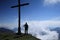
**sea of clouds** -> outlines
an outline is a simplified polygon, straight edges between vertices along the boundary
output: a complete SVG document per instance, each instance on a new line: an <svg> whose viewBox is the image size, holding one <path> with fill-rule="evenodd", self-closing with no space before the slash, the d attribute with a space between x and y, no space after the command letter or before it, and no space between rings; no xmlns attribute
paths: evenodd
<svg viewBox="0 0 60 40"><path fill-rule="evenodd" d="M22 31L21 29L22 33L24 33L24 29L23 25L27 22L29 26L29 28L28 33L31 34L37 38L41 39L42 40L58 40L60 38L58 37L59 35L60 34L55 31L50 31L50 28L54 28L53 29L57 27L60 27L60 21L54 20L56 21L50 20L46 20L42 21L22 21L21 23L21 27ZM7 28L12 30L17 29L17 26L18 24L16 20L14 23L8 24L4 23L6 24L0 24L0 28L3 27L3 28ZM14 31L17 32L17 31L18 30Z"/></svg>
<svg viewBox="0 0 60 40"><path fill-rule="evenodd" d="M60 38L58 37L59 35L60 34L55 31L50 31L50 28L55 29L53 28L60 27L60 23L59 18L56 18L53 20L54 19L50 20L45 20L42 21L40 20L41 21L37 20L33 21L35 20L27 21L21 21L21 29L22 33L24 33L24 29L23 25L27 22L29 26L29 28L28 33L31 34L37 38L38 38L42 40L58 40ZM7 28L12 30L16 30L14 31L17 32L18 22L17 20L13 21L12 23L8 23L0 24L0 28L3 27L3 28Z"/></svg>
<svg viewBox="0 0 60 40"><path fill-rule="evenodd" d="M29 25L29 33L32 34L34 36L42 40L57 40L60 39L58 37L59 36L59 33L56 32L56 31L50 31L50 27L53 28L57 27L57 26L59 26L60 23L60 21L57 21L55 22L55 21L27 21L28 25ZM24 25L25 22L22 22L22 25ZM22 30L22 33L24 29ZM51 26L49 27L49 26ZM23 27L23 26L22 26Z"/></svg>

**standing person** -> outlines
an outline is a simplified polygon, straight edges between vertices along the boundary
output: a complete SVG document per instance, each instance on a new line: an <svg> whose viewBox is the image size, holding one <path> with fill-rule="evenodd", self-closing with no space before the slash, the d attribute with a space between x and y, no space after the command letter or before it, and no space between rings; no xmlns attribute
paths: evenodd
<svg viewBox="0 0 60 40"><path fill-rule="evenodd" d="M25 28L25 34L28 34L28 26L27 21L24 26Z"/></svg>

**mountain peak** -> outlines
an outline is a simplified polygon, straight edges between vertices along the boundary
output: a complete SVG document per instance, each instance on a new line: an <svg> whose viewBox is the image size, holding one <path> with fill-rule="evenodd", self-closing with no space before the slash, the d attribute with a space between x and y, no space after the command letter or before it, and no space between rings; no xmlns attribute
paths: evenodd
<svg viewBox="0 0 60 40"><path fill-rule="evenodd" d="M0 28L0 40L41 40L35 37L30 34L24 34L18 35L12 31L8 29L2 28Z"/></svg>

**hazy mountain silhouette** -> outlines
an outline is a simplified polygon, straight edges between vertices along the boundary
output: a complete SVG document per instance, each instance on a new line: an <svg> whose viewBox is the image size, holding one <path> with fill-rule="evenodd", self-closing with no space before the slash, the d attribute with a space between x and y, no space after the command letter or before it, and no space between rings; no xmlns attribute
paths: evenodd
<svg viewBox="0 0 60 40"><path fill-rule="evenodd" d="M15 33L13 31L5 28L0 28L0 32L5 33Z"/></svg>
<svg viewBox="0 0 60 40"><path fill-rule="evenodd" d="M60 40L60 27L57 27L53 29L49 29L52 31L57 31L55 32L59 33L59 40Z"/></svg>

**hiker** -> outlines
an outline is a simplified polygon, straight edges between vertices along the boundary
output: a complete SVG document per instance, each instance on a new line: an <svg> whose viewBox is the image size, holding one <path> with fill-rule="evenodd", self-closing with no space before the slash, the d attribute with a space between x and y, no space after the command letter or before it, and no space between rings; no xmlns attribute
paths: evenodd
<svg viewBox="0 0 60 40"><path fill-rule="evenodd" d="M28 26L27 21L24 26L25 28L25 34L28 34Z"/></svg>

